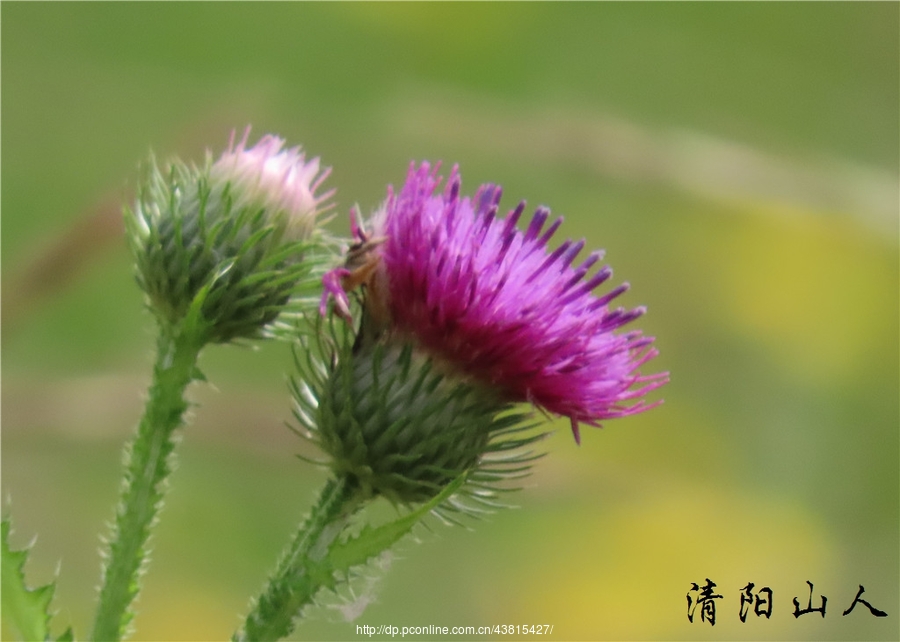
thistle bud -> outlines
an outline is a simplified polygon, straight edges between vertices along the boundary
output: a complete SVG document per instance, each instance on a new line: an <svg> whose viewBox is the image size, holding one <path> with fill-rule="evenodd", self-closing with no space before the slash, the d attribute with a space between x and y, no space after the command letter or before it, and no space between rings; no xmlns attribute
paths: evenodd
<svg viewBox="0 0 900 642"><path fill-rule="evenodd" d="M284 140L265 135L254 147L246 149L247 134L236 146L233 142L215 163L209 154L201 167L175 159L164 170L151 158L133 208L125 210L128 238L136 264L136 276L155 315L163 326L177 327L189 320L205 341L222 342L259 336L301 295L312 295L330 258L326 240L315 224L333 190L317 196L316 192L329 171L320 172L318 159L307 162L299 148L283 150Z"/></svg>

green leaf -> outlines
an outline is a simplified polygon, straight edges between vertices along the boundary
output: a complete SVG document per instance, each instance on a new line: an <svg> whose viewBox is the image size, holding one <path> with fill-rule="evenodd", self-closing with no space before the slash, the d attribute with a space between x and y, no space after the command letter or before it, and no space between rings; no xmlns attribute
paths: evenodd
<svg viewBox="0 0 900 642"><path fill-rule="evenodd" d="M16 628L23 639L29 641L49 639L49 625L50 617L49 608L55 589L54 582L34 589L27 589L24 576L24 566L28 556L28 549L16 551L10 550L8 540L10 529L10 521L5 517L2 521L2 545L2 566L0 573L2 580L2 604L3 616Z"/></svg>
<svg viewBox="0 0 900 642"><path fill-rule="evenodd" d="M436 496L413 511L393 521L375 528L367 526L355 538L333 544L326 559L326 563L334 571L345 573L352 567L362 564L382 553L411 531L415 524L448 499L462 487L466 480L468 473L464 473L449 484Z"/></svg>
<svg viewBox="0 0 900 642"><path fill-rule="evenodd" d="M56 642L74 642L74 634L70 626L63 634L58 637Z"/></svg>

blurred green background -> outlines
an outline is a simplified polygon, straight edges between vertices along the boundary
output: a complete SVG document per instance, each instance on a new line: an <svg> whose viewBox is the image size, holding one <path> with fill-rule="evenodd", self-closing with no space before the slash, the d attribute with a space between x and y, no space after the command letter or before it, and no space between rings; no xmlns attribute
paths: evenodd
<svg viewBox="0 0 900 642"><path fill-rule="evenodd" d="M400 547L388 573L314 610L295 632L296 639L354 640L357 624L427 625L554 624L552 639L898 639L900 632L898 509L898 293L898 24L899 4L474 4L2 3L2 493L18 546L38 537L28 569L32 583L47 582L60 567L55 631L71 624L82 639L88 633L99 577L99 534L113 513L124 445L139 417L152 359L153 327L133 280L121 233L120 208L133 189L137 163L150 150L200 160L205 149L222 150L233 128L280 134L335 168L328 185L339 188L334 230L346 232L346 209L357 202L368 212L384 198L386 183L400 184L413 158L460 162L466 192L487 180L503 184L509 208L523 197L567 217L560 236L587 237L589 247L605 247L617 281L631 281L625 304L650 308L638 325L656 338L661 355L651 366L672 371L663 407L585 432L579 448L562 421L517 504L468 530L437 527ZM289 416L287 346L267 345L258 350L211 346L200 361L212 384L191 389L199 406L184 436L135 623L139 640L209 640L229 637L325 476L292 455L309 451L282 424ZM687 621L685 593L710 577L721 592L716 627ZM738 620L740 588L749 581L774 590L773 617ZM792 597L807 605L807 579L828 599L826 616L793 617ZM861 583L867 599L890 617L874 618L862 605L843 618ZM369 605L353 624L343 617Z"/></svg>

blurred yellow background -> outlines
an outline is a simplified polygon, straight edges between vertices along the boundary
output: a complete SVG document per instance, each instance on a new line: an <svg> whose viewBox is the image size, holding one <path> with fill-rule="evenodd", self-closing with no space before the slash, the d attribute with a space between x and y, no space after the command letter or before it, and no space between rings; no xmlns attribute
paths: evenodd
<svg viewBox="0 0 900 642"><path fill-rule="evenodd" d="M38 536L27 571L33 585L59 574L54 631L71 624L80 639L88 635L99 578L99 536L115 504L123 446L137 423L150 370L154 328L134 281L121 233L120 208L133 189L137 163L150 150L200 160L205 149L221 152L233 128L280 134L335 168L327 184L338 188L334 230L347 233L346 212L354 202L370 212L415 158L460 163L466 192L487 181L503 184L509 209L522 197L567 217L559 237L587 237L589 248L605 247L616 281L632 283L623 304L650 308L637 325L656 338L661 355L650 368L672 372L661 408L584 432L579 448L562 421L516 504L468 530L438 526L399 547L387 573L358 581L353 593L327 599L296 628L295 639L354 640L357 624L430 625L552 624L554 640L662 639L900 639L900 578L898 175L899 4L895 3L583 4L3 3L2 13L2 492L19 547ZM209 347L200 359L211 384L190 390L198 406L184 435L135 622L137 640L213 640L230 636L325 476L292 454L311 452L287 430L289 350L274 343L261 348ZM710 578L720 594L715 627L686 618L687 589ZM772 617L739 621L740 590L748 581L774 590ZM828 599L826 615L793 616L793 597L806 607L809 580ZM867 600L890 615L875 619L861 604L843 618L861 583ZM355 623L343 617L372 601Z"/></svg>

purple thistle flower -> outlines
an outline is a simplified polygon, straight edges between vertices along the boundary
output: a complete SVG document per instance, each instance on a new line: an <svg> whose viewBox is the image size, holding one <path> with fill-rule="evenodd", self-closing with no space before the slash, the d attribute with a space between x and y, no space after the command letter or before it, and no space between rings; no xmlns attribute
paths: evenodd
<svg viewBox="0 0 900 642"><path fill-rule="evenodd" d="M499 389L509 401L527 401L553 414L569 417L576 442L580 443L579 422L597 426L600 421L639 413L662 402L647 403L640 397L668 382L668 374L641 375L637 370L657 354L651 339L636 331L617 333L619 329L642 315L646 308L610 309L610 302L629 288L625 283L598 297L593 291L613 275L608 265L590 275L590 270L604 255L595 250L577 267L571 264L586 242L568 240L551 252L546 245L562 222L561 217L545 228L551 212L545 207L538 208L524 233L515 227L526 206L523 201L503 219L496 216L502 188L489 184L480 187L473 198L460 196L460 176L455 166L443 191L437 191L441 180L427 162L411 166L404 186L397 195L389 188L387 201L372 219L374 239L381 242L372 250L378 261L374 275L367 279L366 308L387 309L390 326L402 336L411 338L425 351L452 370ZM344 290L356 285L345 268L326 277L326 292L335 295L339 312L347 310ZM362 244L373 242L353 221L354 234Z"/></svg>

